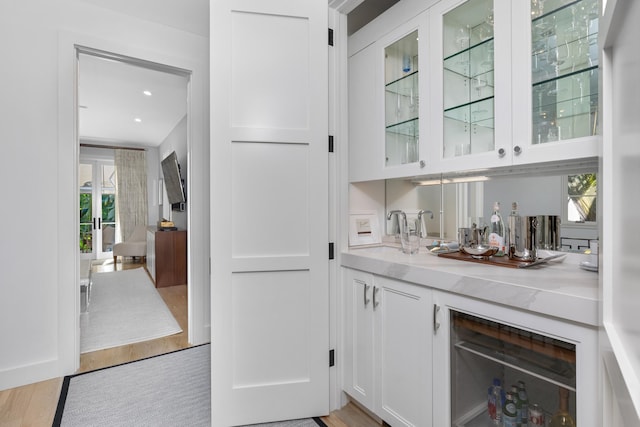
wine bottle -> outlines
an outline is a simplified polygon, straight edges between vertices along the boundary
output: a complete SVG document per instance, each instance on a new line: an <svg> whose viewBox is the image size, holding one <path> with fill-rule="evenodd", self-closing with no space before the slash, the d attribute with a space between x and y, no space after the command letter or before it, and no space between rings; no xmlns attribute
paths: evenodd
<svg viewBox="0 0 640 427"><path fill-rule="evenodd" d="M516 423L518 427L522 426L522 402L519 396L519 389L517 385L512 385L511 388L511 393L516 406Z"/></svg>
<svg viewBox="0 0 640 427"><path fill-rule="evenodd" d="M569 403L569 392L567 389L560 387L559 390L559 409L555 412L550 421L549 427L575 427L576 423L568 411Z"/></svg>
<svg viewBox="0 0 640 427"><path fill-rule="evenodd" d="M526 390L524 381L520 380L518 383L518 395L521 402L521 423L523 427L528 426L529 414L528 408L529 404L528 396Z"/></svg>
<svg viewBox="0 0 640 427"><path fill-rule="evenodd" d="M500 213L500 203L495 201L494 207L494 211L491 217L491 222L489 232L489 245L498 248L498 253L497 251L496 256L504 256L506 249L506 228L504 222Z"/></svg>
<svg viewBox="0 0 640 427"><path fill-rule="evenodd" d="M511 392L507 392L503 409L502 417L503 427L518 427L517 409L516 402L514 399L514 394Z"/></svg>

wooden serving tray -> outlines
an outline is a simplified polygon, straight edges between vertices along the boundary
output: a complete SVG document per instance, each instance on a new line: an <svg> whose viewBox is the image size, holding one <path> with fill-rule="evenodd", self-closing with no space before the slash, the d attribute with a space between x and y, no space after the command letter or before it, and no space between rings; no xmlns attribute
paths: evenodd
<svg viewBox="0 0 640 427"><path fill-rule="evenodd" d="M498 257L492 256L486 259L476 259L470 255L459 252L451 252L449 253L441 253L437 255L440 257L459 260L483 264L488 265L493 265L510 268L521 268L531 263L520 261L511 259L507 256Z"/></svg>

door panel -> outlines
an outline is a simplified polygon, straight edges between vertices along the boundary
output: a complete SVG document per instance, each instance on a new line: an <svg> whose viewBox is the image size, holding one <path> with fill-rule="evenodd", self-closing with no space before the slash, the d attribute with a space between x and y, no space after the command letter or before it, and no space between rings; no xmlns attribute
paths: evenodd
<svg viewBox="0 0 640 427"><path fill-rule="evenodd" d="M327 32L327 6L311 0L237 1L211 1L211 70L211 155L212 245L211 249L212 343L212 424L218 426L240 425L322 415L328 413L329 400L328 281L328 156L326 144L328 127Z"/></svg>
<svg viewBox="0 0 640 427"><path fill-rule="evenodd" d="M115 169L112 163L97 161L86 161L79 164L80 214L80 250L82 258L100 259L110 257L115 241L115 230L116 226L115 215L115 188L114 177Z"/></svg>

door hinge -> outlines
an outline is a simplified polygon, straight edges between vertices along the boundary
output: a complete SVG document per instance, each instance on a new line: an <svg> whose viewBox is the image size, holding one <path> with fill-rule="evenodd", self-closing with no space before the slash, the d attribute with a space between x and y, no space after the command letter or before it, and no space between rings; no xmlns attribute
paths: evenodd
<svg viewBox="0 0 640 427"><path fill-rule="evenodd" d="M334 151L334 137L333 135L329 135L328 138L328 148L330 153L333 153Z"/></svg>
<svg viewBox="0 0 640 427"><path fill-rule="evenodd" d="M335 243L331 242L329 244L329 260L333 260L335 257L334 248L334 244Z"/></svg>
<svg viewBox="0 0 640 427"><path fill-rule="evenodd" d="M335 364L335 350L333 349L332 348L329 352L329 367L333 367Z"/></svg>
<svg viewBox="0 0 640 427"><path fill-rule="evenodd" d="M328 31L328 42L329 46L334 46L333 29L329 28Z"/></svg>

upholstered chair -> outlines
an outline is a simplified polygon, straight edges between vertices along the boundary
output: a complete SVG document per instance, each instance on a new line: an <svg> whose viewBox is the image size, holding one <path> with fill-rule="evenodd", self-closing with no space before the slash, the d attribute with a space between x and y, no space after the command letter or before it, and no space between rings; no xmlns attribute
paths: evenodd
<svg viewBox="0 0 640 427"><path fill-rule="evenodd" d="M113 249L114 266L117 262L117 257L119 256L123 257L127 256L132 257L141 257L144 263L146 260L146 252L147 248L146 235L146 225L137 225L131 235L122 242L114 244Z"/></svg>

